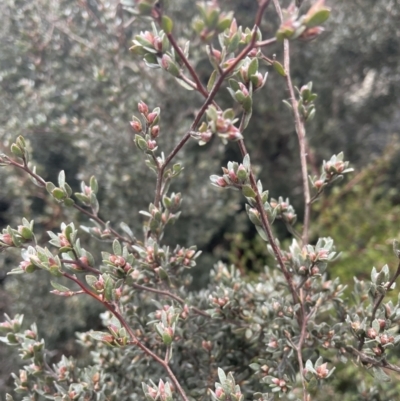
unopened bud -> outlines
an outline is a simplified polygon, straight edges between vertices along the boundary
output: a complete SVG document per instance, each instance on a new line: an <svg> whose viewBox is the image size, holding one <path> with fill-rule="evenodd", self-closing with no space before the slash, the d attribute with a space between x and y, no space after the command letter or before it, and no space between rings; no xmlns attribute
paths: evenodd
<svg viewBox="0 0 400 401"><path fill-rule="evenodd" d="M142 125L139 120L134 120L130 122L130 124L132 128L135 132L141 132L142 130Z"/></svg>
<svg viewBox="0 0 400 401"><path fill-rule="evenodd" d="M157 138L160 130L160 127L157 125L156 125L151 128L151 136L153 139Z"/></svg>
<svg viewBox="0 0 400 401"><path fill-rule="evenodd" d="M141 101L138 104L138 111L143 114L146 115L148 114L148 108L147 104Z"/></svg>

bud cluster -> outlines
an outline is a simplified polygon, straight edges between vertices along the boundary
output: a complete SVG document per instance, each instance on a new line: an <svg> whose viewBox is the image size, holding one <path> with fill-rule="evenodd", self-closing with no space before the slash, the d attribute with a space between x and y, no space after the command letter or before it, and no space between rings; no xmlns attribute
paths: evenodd
<svg viewBox="0 0 400 401"><path fill-rule="evenodd" d="M342 179L344 174L354 171L353 168L349 168L349 162L343 160L344 156L343 151L337 155L333 155L329 161L323 161L323 163L320 176L309 177L311 184L317 191L317 193L314 198L317 198L319 194L321 194L323 190L326 186L335 182Z"/></svg>
<svg viewBox="0 0 400 401"><path fill-rule="evenodd" d="M199 35L201 40L205 42L211 42L214 37L229 28L232 23L233 14L232 12L226 13L221 11L216 2L205 2L198 4L199 16L195 18L192 24L194 31Z"/></svg>
<svg viewBox="0 0 400 401"><path fill-rule="evenodd" d="M337 368L333 367L330 371L327 366L328 366L326 362L323 362L323 358L319 357L315 363L314 365L311 360L307 360L304 371L303 373L306 380L309 381L314 377L318 380L325 379L329 378L335 370Z"/></svg>
<svg viewBox="0 0 400 401"><path fill-rule="evenodd" d="M232 109L228 109L222 112L218 110L211 104L206 111L207 123L203 122L199 128L199 131L191 133L191 135L194 139L198 140L200 145L204 145L211 140L213 134L217 134L224 142L231 141L237 141L243 138L239 129L234 124L238 121L233 110Z"/></svg>
<svg viewBox="0 0 400 401"><path fill-rule="evenodd" d="M9 226L5 229L2 230L2 234L0 234L0 251L3 249L13 247L20 248L24 244L29 243L33 241L34 243L35 239L33 232L34 221L29 222L27 219L23 218L22 221L22 225L18 226L17 230L13 229Z"/></svg>
<svg viewBox="0 0 400 401"><path fill-rule="evenodd" d="M195 251L198 249L194 246L187 249L179 246L177 246L169 260L171 267L176 269L178 267L191 268L197 266L195 261L200 255L202 251Z"/></svg>
<svg viewBox="0 0 400 401"><path fill-rule="evenodd" d="M137 117L133 116L133 120L129 123L134 131L137 132L134 139L136 146L145 153L151 155L157 148L157 142L156 140L159 134L160 130L159 124L160 118L160 108L156 108L150 113L146 103L140 101L138 104L138 109L141 114L141 120Z"/></svg>
<svg viewBox="0 0 400 401"><path fill-rule="evenodd" d="M58 188L51 182L46 182L46 188L48 192L56 202L61 203L68 207L72 207L75 203L71 197L72 193L72 189L65 180L65 173L62 169L58 176Z"/></svg>
<svg viewBox="0 0 400 401"><path fill-rule="evenodd" d="M283 10L283 21L276 34L278 40L288 39L292 40L299 39L308 41L313 39L320 35L324 30L320 25L324 23L330 16L330 8L325 5L325 0L318 0L309 10L306 14L300 17L298 16L299 11L293 3L288 9Z"/></svg>
<svg viewBox="0 0 400 401"><path fill-rule="evenodd" d="M289 198L288 199L287 197L285 201L282 197L279 197L278 200L271 198L270 203L271 208L275 211L276 218L281 219L286 223L290 225L290 226L294 226L297 220L297 216L293 207L290 203Z"/></svg>
<svg viewBox="0 0 400 401"><path fill-rule="evenodd" d="M81 192L74 194L76 198L86 206L91 208L95 215L99 210L99 203L97 199L98 185L96 178L93 175L90 179L88 186L83 180L81 183Z"/></svg>
<svg viewBox="0 0 400 401"><path fill-rule="evenodd" d="M166 33L162 30L158 31L155 25L153 23L153 32L146 31L136 35L133 41L133 46L129 49L134 53L143 56L144 61L149 68L162 68L174 77L177 78L181 76L182 61L178 54L176 53L174 48L170 48L170 44ZM183 51L183 52L187 58L189 51L189 43L187 43ZM172 30L172 21L167 17L165 17L168 22L168 30Z"/></svg>
<svg viewBox="0 0 400 401"><path fill-rule="evenodd" d="M161 378L157 387L150 379L151 385L148 385L142 382L142 388L144 393L147 400L152 401L173 401L173 390L174 392L173 386L168 382L164 382Z"/></svg>
<svg viewBox="0 0 400 401"><path fill-rule="evenodd" d="M298 90L299 98L298 105L298 109L300 114L304 121L310 121L314 118L315 114L315 106L314 102L318 95L312 92L312 82L310 82L306 85L302 86L300 90Z"/></svg>
<svg viewBox="0 0 400 401"><path fill-rule="evenodd" d="M26 163L28 162L28 158L27 145L25 139L23 138L25 137L19 136L16 141L16 142L11 145L11 151L13 155L24 160L25 164Z"/></svg>
<svg viewBox="0 0 400 401"><path fill-rule="evenodd" d="M219 382L215 382L215 392L210 390L213 401L226 401L230 400L235 401L244 401L244 396L241 391L240 386L236 384L232 372L229 372L227 376L224 371L220 368L218 368L218 372Z"/></svg>
<svg viewBox="0 0 400 401"><path fill-rule="evenodd" d="M102 252L103 263L107 266L109 273L114 277L118 279L127 277L133 270L133 265L135 265L135 259L132 253L129 253L126 246L122 247L122 246L116 238L113 242L113 254L106 252Z"/></svg>
<svg viewBox="0 0 400 401"><path fill-rule="evenodd" d="M153 322L156 331L159 335L163 343L167 346L171 344L174 339L176 324L180 317L182 311L173 307L169 305L163 305L162 308L156 311L150 315L157 321Z"/></svg>
<svg viewBox="0 0 400 401"><path fill-rule="evenodd" d="M247 114L251 114L252 106L252 94L263 87L266 81L268 73L262 74L259 70L258 57L249 58L248 56L240 65L240 67L235 75L235 78L229 79L229 87L227 88L233 99L239 103L242 107L244 112Z"/></svg>
<svg viewBox="0 0 400 401"><path fill-rule="evenodd" d="M228 162L227 168L223 167L223 176L212 175L210 178L212 185L221 188L227 188L242 189L244 185L249 185L250 166L245 164L245 160L243 163L233 162Z"/></svg>

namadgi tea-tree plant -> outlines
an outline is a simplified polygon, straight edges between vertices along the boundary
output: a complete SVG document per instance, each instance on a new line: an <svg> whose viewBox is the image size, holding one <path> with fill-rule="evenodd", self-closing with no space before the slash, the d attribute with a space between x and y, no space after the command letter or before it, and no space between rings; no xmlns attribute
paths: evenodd
<svg viewBox="0 0 400 401"><path fill-rule="evenodd" d="M22 218L21 226L5 228L0 236L1 251L20 248L23 261L10 274L34 274L38 269L49 273L55 297L90 297L105 308L101 317L105 330L78 334L79 343L91 353L91 362L86 366L69 356L53 361L36 326L24 329L22 314L1 322L2 342L17 347L25 366L14 376L16 396L28 400L192 400L272 400L279 398L290 400L324 400L336 391L332 381L339 368L354 363L359 394L366 400L373 400L379 390L365 376L370 373L382 383L400 372L393 350L400 338L397 334L400 315L399 302L386 296L394 287L400 272L400 262L394 273L386 265L380 270L373 268L369 282L355 280L352 304L344 298L344 286L329 271L330 263L339 256L331 237L310 241L312 204L323 195L325 188L352 171L341 152L322 164L320 175L309 176L306 125L314 116L316 95L310 82L297 88L293 85L290 66L290 48L299 40L312 40L320 35L331 10L320 0L303 13L293 4L283 10L278 0L259 0L253 27L239 27L232 12L221 11L216 1L200 3L193 27L198 37L197 46L204 48L213 70L207 83L203 83L191 59L190 43L178 37L166 3L151 0L139 0L129 11L152 20L151 29L135 36L131 51L143 58L148 67L164 70L186 89L198 92L200 104L190 126L171 152L165 154L158 144L159 135L168 135L168 127L161 125L162 106L152 109L142 100L130 123L138 151L143 154L143 165L154 172L154 200L143 213L143 234L134 234L126 221L118 225L101 215L101 205L97 197L101 176L82 183L80 192L74 194L62 170L56 182L45 182L30 162L26 140L19 136L11 146L10 155L1 155L1 165L25 171L39 191L44 191L57 203L76 209L86 218L86 226L73 222L63 223L58 232L48 232L48 244L37 244L34 223ZM190 290L191 272L200 253L195 247L167 246L164 241L165 229L180 217L184 196L169 189L184 171L176 157L190 140L205 146L211 141L235 142L242 154L241 160L228 162L221 172L210 177L211 184L221 189L240 191L246 204L245 211L275 262L253 281L233 267L220 262L212 270L208 287L196 292ZM298 138L305 215L301 219L283 193L270 195L257 178L246 145L246 129L252 115L252 105L258 96L268 95L267 77L268 69L272 79L284 80L287 90L286 104ZM278 219L284 223L292 239L290 244L282 246L274 231L274 224ZM102 242L102 256L91 253L84 243L82 230ZM262 32L261 21L273 15L273 7L280 22L277 32ZM221 107L217 95L226 89L232 97L231 108ZM283 48L282 61L269 52L270 45L279 42ZM400 260L400 249L395 241L394 252Z"/></svg>

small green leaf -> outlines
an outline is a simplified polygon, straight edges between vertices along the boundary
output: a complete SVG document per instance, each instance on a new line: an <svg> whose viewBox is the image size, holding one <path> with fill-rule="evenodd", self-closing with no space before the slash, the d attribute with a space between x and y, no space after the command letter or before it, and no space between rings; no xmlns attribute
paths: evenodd
<svg viewBox="0 0 400 401"><path fill-rule="evenodd" d="M329 18L331 11L329 8L323 8L316 12L308 18L304 19L304 23L308 29L309 28L321 25L323 23Z"/></svg>
<svg viewBox="0 0 400 401"><path fill-rule="evenodd" d="M73 199L69 198L68 198L64 200L64 205L67 207L73 207L75 203L75 201Z"/></svg>
<svg viewBox="0 0 400 401"><path fill-rule="evenodd" d="M66 198L67 198L67 194L60 188L55 188L51 193L56 200L62 200Z"/></svg>
<svg viewBox="0 0 400 401"><path fill-rule="evenodd" d="M65 174L64 170L61 170L58 176L58 183L60 187L63 187L65 184Z"/></svg>
<svg viewBox="0 0 400 401"><path fill-rule="evenodd" d="M90 287L94 288L95 284L98 281L96 276L92 275L86 275L85 278L87 283Z"/></svg>
<svg viewBox="0 0 400 401"><path fill-rule="evenodd" d="M171 33L173 28L173 22L168 16L164 15L163 14L161 21L161 26L164 31L167 35Z"/></svg>
<svg viewBox="0 0 400 401"><path fill-rule="evenodd" d="M249 64L248 68L248 72L247 73L249 77L256 74L258 71L258 60L255 56Z"/></svg>
<svg viewBox="0 0 400 401"><path fill-rule="evenodd" d="M90 201L90 205L94 213L97 214L99 211L99 203L95 194L95 193L92 192L91 194Z"/></svg>
<svg viewBox="0 0 400 401"><path fill-rule="evenodd" d="M213 88L217 75L217 70L214 70L211 75L207 84L207 89L209 92Z"/></svg>
<svg viewBox="0 0 400 401"><path fill-rule="evenodd" d="M222 385L223 387L226 381L226 375L224 371L220 368L218 368L218 375L221 386Z"/></svg>
<svg viewBox="0 0 400 401"><path fill-rule="evenodd" d="M14 142L11 146L11 152L16 156L20 158L22 158L24 155L24 153L19 146L17 146Z"/></svg>
<svg viewBox="0 0 400 401"><path fill-rule="evenodd" d="M246 197L250 198L254 198L256 197L256 193L255 192L251 187L250 185L244 185L242 188L242 194Z"/></svg>
<svg viewBox="0 0 400 401"><path fill-rule="evenodd" d="M96 195L98 191L98 184L97 180L95 176L91 176L90 181L90 185L91 191L95 193Z"/></svg>
<svg viewBox="0 0 400 401"><path fill-rule="evenodd" d="M67 292L71 291L70 289L56 282L52 281L51 282L50 280L52 287L61 292Z"/></svg>
<svg viewBox="0 0 400 401"><path fill-rule="evenodd" d="M122 249L121 245L117 239L115 239L112 246L114 254L120 256L122 256Z"/></svg>
<svg viewBox="0 0 400 401"><path fill-rule="evenodd" d="M286 72L282 64L275 60L273 62L273 66L274 68L281 76L286 77Z"/></svg>

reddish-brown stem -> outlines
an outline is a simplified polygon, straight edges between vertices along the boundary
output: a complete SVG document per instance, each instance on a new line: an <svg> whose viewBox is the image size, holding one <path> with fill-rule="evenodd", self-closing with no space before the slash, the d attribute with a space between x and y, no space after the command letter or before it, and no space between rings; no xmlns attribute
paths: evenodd
<svg viewBox="0 0 400 401"><path fill-rule="evenodd" d="M298 108L298 103L296 99L294 89L291 78L290 67L290 49L289 40L285 39L283 44L284 48L284 64L286 84L290 95L290 102L292 107L295 125L298 138L300 153L300 157L302 177L304 197L304 209L305 207L303 224L302 239L303 245L307 245L309 237L310 215L311 206L308 174L307 157L307 142L304 121L300 115ZM283 19L281 7L278 0L274 0L274 4L281 21Z"/></svg>
<svg viewBox="0 0 400 401"><path fill-rule="evenodd" d="M265 0L260 2L256 17L251 40L228 67L221 74L208 95L187 133L183 136L181 140L172 151L165 160L161 168L159 168L157 177L156 190L154 205L158 208L161 198L161 194L162 180L165 169L172 160L190 138L190 132L195 131L201 119L204 115L208 107L213 101L222 84L225 79L234 69L237 65L255 46L257 35L257 29L261 22L262 17L265 10L269 4L271 0ZM184 59L186 58L183 54Z"/></svg>
<svg viewBox="0 0 400 401"><path fill-rule="evenodd" d="M386 294L381 294L375 302L373 308L371 316L370 323L372 326L372 323L375 319L376 313ZM397 268L397 269L395 273L392 278L386 286L386 290L389 290L395 282L400 275L400 261L397 267Z"/></svg>
<svg viewBox="0 0 400 401"><path fill-rule="evenodd" d="M346 346L344 347L346 351L354 356L356 356L359 360L365 364L390 370L395 372L400 373L400 367L392 364L388 363L385 359L377 360L374 358L365 354L359 350L351 346Z"/></svg>
<svg viewBox="0 0 400 401"><path fill-rule="evenodd" d="M130 285L134 288L141 290L150 292L168 297L173 299L182 305L186 304L185 303L183 299L176 295L170 292L153 288L148 287L137 284ZM209 314L195 307L191 306L190 309L194 311L196 314L209 318L210 316Z"/></svg>
<svg viewBox="0 0 400 401"><path fill-rule="evenodd" d="M41 177L32 171L28 166L25 159L23 159L23 165L6 156L7 163L13 166L23 170L29 174L33 178L37 181L38 185L44 188L46 187L46 181ZM77 210L86 215L90 218L98 223L103 226L107 226L107 223L97 216L96 214L92 213L76 204L72 206ZM121 235L116 231L110 227L108 227L111 234L123 242L128 244L133 245L136 241L131 240Z"/></svg>
<svg viewBox="0 0 400 401"><path fill-rule="evenodd" d="M82 213L86 215L103 226L107 226L107 223L100 218L96 215L83 208L76 204L74 204L73 207ZM112 228L108 226L108 229L113 236L117 238L121 241L128 244L133 245L136 241L131 240L121 235L116 231Z"/></svg>
<svg viewBox="0 0 400 401"><path fill-rule="evenodd" d="M195 83L195 87L197 91L203 95L206 99L208 96L208 92L204 86L202 84L199 77L187 58L184 54L180 47L178 45L175 39L171 33L166 35L168 39L172 46L175 50L188 70L191 76Z"/></svg>
<svg viewBox="0 0 400 401"><path fill-rule="evenodd" d="M85 270L89 271L97 275L101 274L101 272L97 269L90 266L84 263L80 260L61 259L60 262L66 264L72 264L80 267Z"/></svg>
<svg viewBox="0 0 400 401"><path fill-rule="evenodd" d="M176 389L181 396L184 401L189 401L189 400L185 392L167 362L154 353L143 344L139 340L134 333L132 329L128 324L120 313L116 309L112 304L103 300L96 294L92 292L88 289L74 276L67 273L63 272L63 276L71 280L77 284L84 292L104 305L118 320L125 329L131 338L131 343L139 347L142 351L153 359L163 367L172 381Z"/></svg>
<svg viewBox="0 0 400 401"><path fill-rule="evenodd" d="M282 257L281 251L275 240L272 230L271 224L269 222L262 202L261 195L259 192L254 174L250 168L250 173L249 175L251 186L253 190L256 194L256 202L258 211L260 215L263 228L267 235L268 239L278 263L287 283L293 299L293 302L296 304L299 300L292 277L285 264ZM243 157L248 154L245 144L243 140L238 141L239 148ZM243 125L244 117L243 115L241 127Z"/></svg>
<svg viewBox="0 0 400 401"><path fill-rule="evenodd" d="M277 42L277 40L274 36L274 38L266 39L268 40L259 41L255 43L255 47L266 47Z"/></svg>

